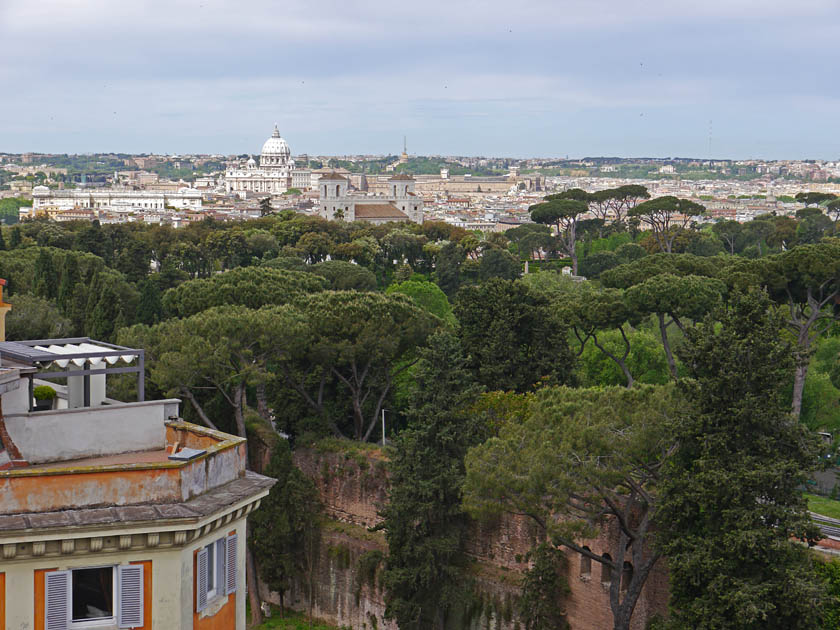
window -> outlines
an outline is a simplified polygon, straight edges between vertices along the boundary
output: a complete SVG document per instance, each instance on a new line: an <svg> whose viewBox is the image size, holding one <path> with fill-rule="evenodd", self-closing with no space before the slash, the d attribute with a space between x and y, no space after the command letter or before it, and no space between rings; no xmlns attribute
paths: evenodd
<svg viewBox="0 0 840 630"><path fill-rule="evenodd" d="M237 534L232 534L225 537L220 538L199 550L196 556L196 610L201 611L213 600L227 595L236 591L237 557Z"/></svg>
<svg viewBox="0 0 840 630"><path fill-rule="evenodd" d="M612 557L607 553L602 554L603 561L601 564L601 583L606 585L611 583Z"/></svg>
<svg viewBox="0 0 840 630"><path fill-rule="evenodd" d="M630 583L633 578L633 565L629 562L625 561L623 564L622 574L620 587L622 591L626 591L629 587Z"/></svg>
<svg viewBox="0 0 840 630"><path fill-rule="evenodd" d="M585 555L581 554L580 565L580 577L589 577L591 574L591 558ZM582 548L587 551L591 551L586 545Z"/></svg>
<svg viewBox="0 0 840 630"><path fill-rule="evenodd" d="M97 568L73 570L71 590L72 594L72 622L114 617L114 567L101 567Z"/></svg>
<svg viewBox="0 0 840 630"><path fill-rule="evenodd" d="M107 626L113 627L115 621L119 628L138 628L144 623L143 564L85 568L50 572L45 575L45 603L46 619L45 630L69 630Z"/></svg>

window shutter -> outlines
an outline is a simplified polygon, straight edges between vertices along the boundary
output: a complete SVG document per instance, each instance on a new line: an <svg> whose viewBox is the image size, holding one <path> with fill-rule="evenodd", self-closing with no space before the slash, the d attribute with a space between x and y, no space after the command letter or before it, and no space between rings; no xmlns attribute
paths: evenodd
<svg viewBox="0 0 840 630"><path fill-rule="evenodd" d="M45 576L45 605L46 615L45 630L68 630L70 614L70 571L65 571L48 572Z"/></svg>
<svg viewBox="0 0 840 630"><path fill-rule="evenodd" d="M197 573L196 580L196 586L197 590L196 597L196 609L198 613L206 607L207 603L208 575L208 553L206 548L202 548L197 554L196 563L196 569Z"/></svg>
<svg viewBox="0 0 840 630"><path fill-rule="evenodd" d="M144 625L143 565L119 565L118 570L118 587L119 591L118 620L119 628L138 628Z"/></svg>
<svg viewBox="0 0 840 630"><path fill-rule="evenodd" d="M226 596L226 566L227 562L226 557L226 538L224 537L216 540L216 596Z"/></svg>
<svg viewBox="0 0 840 630"><path fill-rule="evenodd" d="M227 537L226 548L226 594L234 593L237 589L237 534L232 534Z"/></svg>

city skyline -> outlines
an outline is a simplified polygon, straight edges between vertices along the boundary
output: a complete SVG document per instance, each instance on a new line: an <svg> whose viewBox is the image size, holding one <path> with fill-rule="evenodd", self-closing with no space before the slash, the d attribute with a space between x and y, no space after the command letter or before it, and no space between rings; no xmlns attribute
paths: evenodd
<svg viewBox="0 0 840 630"><path fill-rule="evenodd" d="M0 76L16 95L0 103L0 152L253 153L274 121L296 154L397 154L407 134L409 153L421 155L553 156L684 157L727 159L840 159L836 115L840 89L827 80L838 55L831 47L838 30L840 9L829 1L809 0L792 9L788 3L747 0L706 2L702 7L676 1L658 6L642 2L529 2L514 8L499 2L448 4L433 1L420 8L369 2L279 6L260 0L243 5L210 1L113 5L99 0L31 3L11 0L0 5L0 52L18 63L2 65Z"/></svg>

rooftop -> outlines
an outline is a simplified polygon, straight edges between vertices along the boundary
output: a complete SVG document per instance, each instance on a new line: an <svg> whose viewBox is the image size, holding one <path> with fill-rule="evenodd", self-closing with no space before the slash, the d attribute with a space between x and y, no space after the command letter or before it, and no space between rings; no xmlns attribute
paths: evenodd
<svg viewBox="0 0 840 630"><path fill-rule="evenodd" d="M387 219L404 220L408 219L407 215L390 203L379 203L377 204L355 204L355 217L358 219Z"/></svg>
<svg viewBox="0 0 840 630"><path fill-rule="evenodd" d="M32 513L68 509L182 502L245 476L245 439L177 420L160 423L160 448L131 452L109 452L83 459L66 459L0 470L0 514ZM184 448L201 451L195 458L185 461L173 461L168 456ZM82 438L93 442L102 440L102 434L76 426L83 432Z"/></svg>
<svg viewBox="0 0 840 630"><path fill-rule="evenodd" d="M331 172L321 175L320 180L329 181L347 181L347 178L340 174L332 170Z"/></svg>
<svg viewBox="0 0 840 630"><path fill-rule="evenodd" d="M151 533L140 536L148 547L185 544L188 532L225 523L236 513L238 519L256 507L275 480L246 471L246 439L183 421L179 416L179 399L124 402L105 397L105 374L136 372L142 393L143 351L82 338L0 342L0 395L2 399L0 421L0 544L7 559L71 553L75 550L124 550L138 544L141 539L125 532L139 528ZM53 384L58 394L45 408L33 407L33 385L51 377L66 380L67 385ZM84 401L72 392L84 389Z"/></svg>
<svg viewBox="0 0 840 630"><path fill-rule="evenodd" d="M192 522L197 521L227 507L248 499L258 492L269 488L274 484L274 480L249 471L242 477L213 489L202 495L183 502L175 502L141 505L100 507L14 514L0 514L0 535L18 531L35 530L40 533L56 528L114 525L132 523L153 522L162 526L161 521L173 521Z"/></svg>

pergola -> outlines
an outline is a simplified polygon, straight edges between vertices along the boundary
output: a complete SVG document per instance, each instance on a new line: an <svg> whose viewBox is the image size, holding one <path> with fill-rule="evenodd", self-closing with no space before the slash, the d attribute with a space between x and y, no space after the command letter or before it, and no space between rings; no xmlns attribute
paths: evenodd
<svg viewBox="0 0 840 630"><path fill-rule="evenodd" d="M0 342L0 363L5 366L10 362L22 367L33 367L37 370L29 374L29 395L31 412L35 377L45 380L68 379L74 377L83 377L83 394L84 406L90 406L90 377L100 375L137 373L137 393L138 401L144 401L145 389L144 364L144 350L131 348L94 340L87 337ZM110 367L122 362L128 364L136 361L136 365L125 367ZM59 371L49 369L55 364L59 367Z"/></svg>

